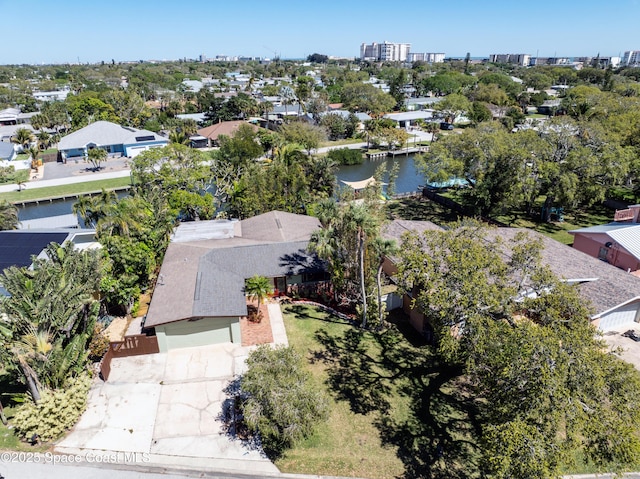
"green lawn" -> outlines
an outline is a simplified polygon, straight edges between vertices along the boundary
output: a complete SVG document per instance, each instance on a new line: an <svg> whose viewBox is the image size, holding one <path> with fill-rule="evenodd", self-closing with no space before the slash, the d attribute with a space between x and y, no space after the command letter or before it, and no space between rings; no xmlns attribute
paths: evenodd
<svg viewBox="0 0 640 479"><path fill-rule="evenodd" d="M404 469L394 447L382 447L380 433L375 424L377 416L374 412L367 414L356 414L351 410L349 402L337 399L335 392L331 392L329 421L320 425L316 433L299 446L287 452L275 463L282 472L378 478L392 478L401 475ZM340 337L353 328L342 320L308 306L298 306L294 305L283 308L285 324L290 345L308 359L307 366L317 384L324 385L328 379L327 366L321 361L315 360L325 348L317 335L321 333L334 337Z"/></svg>
<svg viewBox="0 0 640 479"><path fill-rule="evenodd" d="M358 143L362 143L363 141L362 139L356 138L348 138L344 139L331 141L326 141L321 143L319 147L328 147L346 145Z"/></svg>
<svg viewBox="0 0 640 479"><path fill-rule="evenodd" d="M11 174L8 174L0 179L0 184L15 184L19 182L28 182L30 170L26 169L21 169L23 170L18 170Z"/></svg>
<svg viewBox="0 0 640 479"><path fill-rule="evenodd" d="M573 244L573 236L568 231L591 226L607 223L613 220L614 210L606 207L601 204L597 204L587 209L563 213L563 221L555 221L548 223L539 221L538 218L528 215L523 210L512 210L507 214L495 215L492 218L509 226L527 228L537 231L562 243L567 244ZM462 204L461 190L449 189L449 190L440 194ZM540 198L535 212L540 212L543 204L543 198Z"/></svg>
<svg viewBox="0 0 640 479"><path fill-rule="evenodd" d="M120 188L131 184L130 176L121 178L93 181L89 181L81 183L41 188L29 188L28 182L22 191L16 191L5 193L0 193L0 198L12 202L29 201L84 193Z"/></svg>
<svg viewBox="0 0 640 479"><path fill-rule="evenodd" d="M399 325L379 334L365 332L333 316L308 306L290 305L283 309L289 343L307 359L306 366L318 384L324 386L330 397L330 419L321 425L314 435L275 461L282 472L363 477L375 479L402 477L459 477L461 471L477 471L473 442L470 438L468 400L450 387L456 382L456 373L439 370L428 348L417 333L410 327L403 312L393 318ZM435 455L440 442L446 442L446 454L442 457Z"/></svg>
<svg viewBox="0 0 640 479"><path fill-rule="evenodd" d="M430 221L436 224L441 225L455 221L459 218L457 214L439 204L429 200L417 197L419 198L408 198L397 200L391 200L386 203L387 207L387 216L391 219L402 219L420 221Z"/></svg>

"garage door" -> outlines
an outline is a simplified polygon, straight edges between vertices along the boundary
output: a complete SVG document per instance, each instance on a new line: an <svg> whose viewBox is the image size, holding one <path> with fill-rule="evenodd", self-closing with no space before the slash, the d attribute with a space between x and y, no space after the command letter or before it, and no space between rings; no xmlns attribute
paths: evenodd
<svg viewBox="0 0 640 479"><path fill-rule="evenodd" d="M147 150L147 147L131 147L127 149L127 156L131 157L131 158L135 157L139 154Z"/></svg>
<svg viewBox="0 0 640 479"><path fill-rule="evenodd" d="M164 325L164 331L167 349L202 346L229 342L233 342L234 333L234 329L239 326L238 319L230 318L206 318L196 321L181 321Z"/></svg>
<svg viewBox="0 0 640 479"><path fill-rule="evenodd" d="M634 323L637 315L639 304L637 303L632 303L604 315L600 318L599 329L603 331L608 331L620 328L625 325Z"/></svg>

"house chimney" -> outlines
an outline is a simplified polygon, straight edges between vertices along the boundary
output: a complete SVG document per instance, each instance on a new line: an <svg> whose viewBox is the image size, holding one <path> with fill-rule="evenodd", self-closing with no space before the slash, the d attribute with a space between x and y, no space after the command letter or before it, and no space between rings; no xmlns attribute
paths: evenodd
<svg viewBox="0 0 640 479"><path fill-rule="evenodd" d="M637 223L639 222L640 208L640 204L635 204L637 205L630 205L629 208L632 211L633 215L632 223Z"/></svg>

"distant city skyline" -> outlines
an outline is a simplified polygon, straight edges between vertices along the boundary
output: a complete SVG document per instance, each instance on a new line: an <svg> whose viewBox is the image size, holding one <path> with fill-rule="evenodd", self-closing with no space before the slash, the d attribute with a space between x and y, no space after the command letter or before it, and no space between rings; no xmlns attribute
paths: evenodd
<svg viewBox="0 0 640 479"><path fill-rule="evenodd" d="M585 0L574 2L544 0L515 2L511 0L460 0L453 2L426 0L409 0L400 4L377 0L327 0L320 2L293 0L226 2L199 0L180 2L164 0L113 0L98 2L90 0L62 0L55 2L40 0L0 0L4 44L0 49L0 64L88 63L117 61L197 59L202 53L209 58L219 55L260 57L303 58L313 53L358 58L361 43L386 42L411 43L411 52L444 52L447 58L464 57L468 51L472 57L487 57L493 53L524 53L539 57L622 56L625 50L640 50L640 33L633 19L640 18L640 0L613 0L607 3Z"/></svg>

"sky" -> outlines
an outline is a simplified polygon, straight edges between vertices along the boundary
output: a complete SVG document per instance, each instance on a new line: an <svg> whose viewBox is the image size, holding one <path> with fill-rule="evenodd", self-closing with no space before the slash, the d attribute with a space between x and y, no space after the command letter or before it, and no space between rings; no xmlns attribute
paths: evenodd
<svg viewBox="0 0 640 479"><path fill-rule="evenodd" d="M640 0L611 0L607 2L591 0L406 0L402 2L390 0L181 0L0 0L0 29L3 39L0 45L0 64L27 64L146 60L170 60L198 57L201 53L210 58L216 55L301 58L313 53L347 57L358 57L360 44L385 41L411 43L411 52L443 52L448 57L487 57L493 53L527 53L533 56L621 56L625 50L640 50Z"/></svg>

